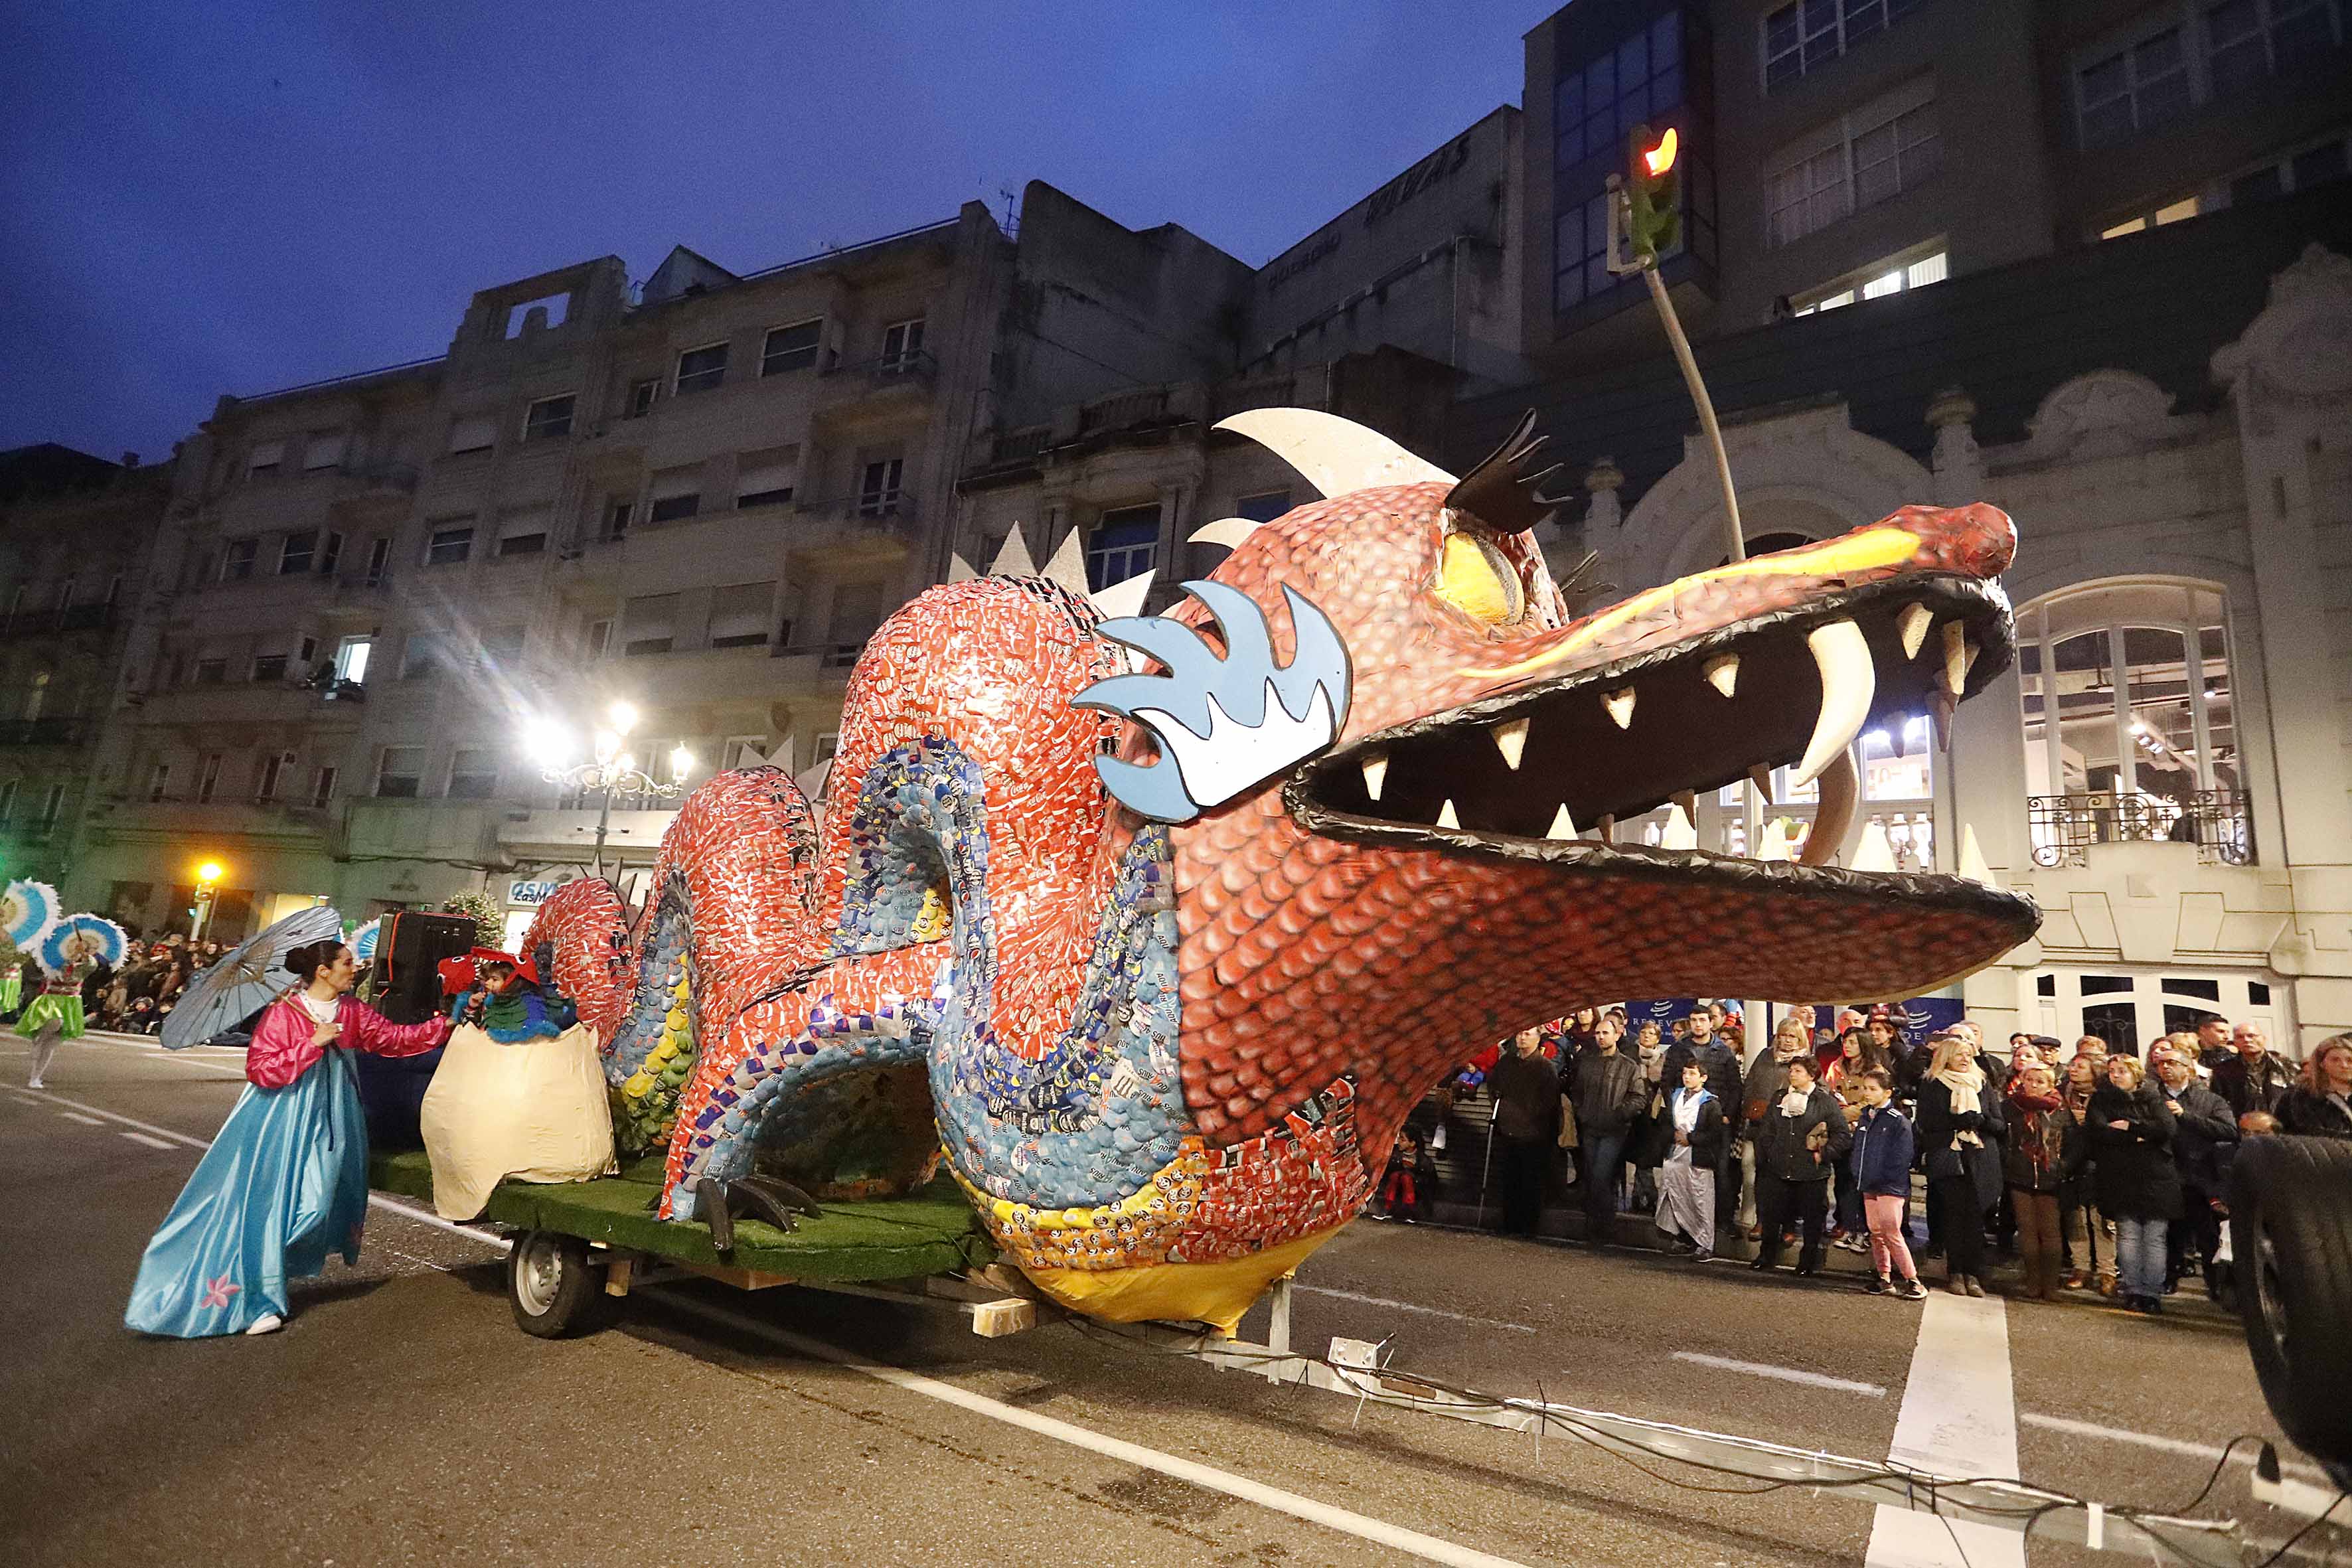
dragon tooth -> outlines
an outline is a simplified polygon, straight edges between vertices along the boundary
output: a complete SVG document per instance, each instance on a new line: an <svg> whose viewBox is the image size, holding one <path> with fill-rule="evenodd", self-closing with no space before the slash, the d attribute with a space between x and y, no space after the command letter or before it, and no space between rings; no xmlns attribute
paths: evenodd
<svg viewBox="0 0 2352 1568"><path fill-rule="evenodd" d="M1861 789L1858 763L1850 746L1836 756L1819 780L1817 803L1811 832L1800 858L1803 865L1815 866L1826 865L1842 846L1859 803Z"/></svg>
<svg viewBox="0 0 2352 1568"><path fill-rule="evenodd" d="M1958 858L1958 875L1991 889L1999 889L2001 884L1985 858L1972 825L1964 825Z"/></svg>
<svg viewBox="0 0 2352 1568"><path fill-rule="evenodd" d="M1962 693L1967 675L1978 653L1977 647L1967 640L1964 624L1954 621L1945 623L1941 628L1943 654L1942 683L1945 689L1956 698Z"/></svg>
<svg viewBox="0 0 2352 1568"><path fill-rule="evenodd" d="M1856 871L1876 873L1891 873L1899 868L1885 826L1879 821L1874 818L1864 828L1850 868Z"/></svg>
<svg viewBox="0 0 2352 1568"><path fill-rule="evenodd" d="M1521 717L1492 726L1490 733L1509 768L1515 771L1520 766L1530 723L1528 718Z"/></svg>
<svg viewBox="0 0 2352 1568"><path fill-rule="evenodd" d="M1737 654L1725 654L1706 661L1702 668L1703 676L1725 699L1734 697L1740 660Z"/></svg>
<svg viewBox="0 0 2352 1568"><path fill-rule="evenodd" d="M1682 851L1696 849L1699 845L1694 821L1679 803L1670 814L1661 834L1660 847L1670 850Z"/></svg>
<svg viewBox="0 0 2352 1568"><path fill-rule="evenodd" d="M1897 627L1906 659L1916 658L1924 644L1927 630L1933 620L1932 612L1923 604L1915 602L1905 606L1898 614Z"/></svg>
<svg viewBox="0 0 2352 1568"><path fill-rule="evenodd" d="M1774 803L1772 784L1772 766L1767 763L1758 763L1749 768L1748 776L1761 801L1768 805Z"/></svg>
<svg viewBox="0 0 2352 1568"><path fill-rule="evenodd" d="M1951 727L1957 706L1957 699L1952 693L1939 689L1929 694L1928 704L1935 743L1938 750L1948 752L1951 740Z"/></svg>
<svg viewBox="0 0 2352 1568"><path fill-rule="evenodd" d="M1380 800L1390 760L1384 752L1371 752L1364 755L1361 760L1362 776L1370 799L1375 803Z"/></svg>
<svg viewBox="0 0 2352 1568"><path fill-rule="evenodd" d="M1563 802L1558 808L1555 816L1545 836L1549 840L1571 840L1579 837L1579 831Z"/></svg>
<svg viewBox="0 0 2352 1568"><path fill-rule="evenodd" d="M1435 823L1437 828L1459 830L1461 826L1453 801L1448 797L1443 803Z"/></svg>
<svg viewBox="0 0 2352 1568"><path fill-rule="evenodd" d="M1866 721L1875 689L1874 663L1861 629L1851 618L1842 618L1817 626L1805 639L1816 663L1822 685L1822 700L1815 725L1792 784L1798 788L1816 778L1851 742Z"/></svg>
<svg viewBox="0 0 2352 1568"><path fill-rule="evenodd" d="M1787 818L1776 816L1764 827L1756 858L1764 862L1786 862L1792 858L1789 837Z"/></svg>
<svg viewBox="0 0 2352 1568"><path fill-rule="evenodd" d="M1601 841L1613 843L1615 827L1617 819L1613 814L1603 814L1597 819L1597 830Z"/></svg>
<svg viewBox="0 0 2352 1568"><path fill-rule="evenodd" d="M1611 718L1621 730L1629 730L1636 700L1636 692L1631 687L1603 695L1604 705Z"/></svg>
<svg viewBox="0 0 2352 1568"><path fill-rule="evenodd" d="M1696 813L1696 795L1695 791L1685 790L1676 792L1672 798L1675 804L1688 820L1695 825Z"/></svg>

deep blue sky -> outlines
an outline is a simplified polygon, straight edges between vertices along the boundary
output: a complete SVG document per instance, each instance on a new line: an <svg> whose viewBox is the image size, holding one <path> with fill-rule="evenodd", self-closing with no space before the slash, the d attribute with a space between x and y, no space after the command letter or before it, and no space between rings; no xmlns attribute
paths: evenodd
<svg viewBox="0 0 2352 1568"><path fill-rule="evenodd" d="M739 271L953 215L961 203L1041 178L1132 226L1173 221L1257 265L1521 89L1521 36L1559 0L1257 0L1217 5L924 3L573 5L494 5L52 0L9 7L0 75L0 448L42 440L160 460L227 392L246 394L443 353L474 290L609 252L642 279L679 241Z"/></svg>

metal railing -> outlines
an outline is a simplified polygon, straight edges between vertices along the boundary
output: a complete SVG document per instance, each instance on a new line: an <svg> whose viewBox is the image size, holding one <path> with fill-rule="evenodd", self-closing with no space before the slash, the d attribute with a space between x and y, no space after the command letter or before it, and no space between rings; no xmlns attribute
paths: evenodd
<svg viewBox="0 0 2352 1568"><path fill-rule="evenodd" d="M1164 385L1115 395L1083 405L1078 416L1080 435L1124 429L1169 418L1171 389Z"/></svg>
<svg viewBox="0 0 2352 1568"><path fill-rule="evenodd" d="M2216 789L2175 797L2142 791L2101 792L2028 797L2029 829L2035 864L2047 868L2086 866L2089 847L2095 844L2172 842L2196 845L2200 863L2244 866L2256 862L2246 796L2233 789Z"/></svg>
<svg viewBox="0 0 2352 1568"><path fill-rule="evenodd" d="M54 717L38 719L0 721L0 745L15 746L32 745L70 745L79 742L82 731L81 721L69 717Z"/></svg>
<svg viewBox="0 0 2352 1568"><path fill-rule="evenodd" d="M902 489L870 491L796 504L795 512L805 517L880 524L915 517L919 506L914 493Z"/></svg>
<svg viewBox="0 0 2352 1568"><path fill-rule="evenodd" d="M929 384L937 374L937 361L929 350L919 349L868 361L828 365L819 371L820 375L827 378L862 377L875 387L912 383Z"/></svg>
<svg viewBox="0 0 2352 1568"><path fill-rule="evenodd" d="M418 481L418 469L415 464L380 459L358 459L347 458L336 464L336 470L341 477L358 480L371 487L413 492Z"/></svg>

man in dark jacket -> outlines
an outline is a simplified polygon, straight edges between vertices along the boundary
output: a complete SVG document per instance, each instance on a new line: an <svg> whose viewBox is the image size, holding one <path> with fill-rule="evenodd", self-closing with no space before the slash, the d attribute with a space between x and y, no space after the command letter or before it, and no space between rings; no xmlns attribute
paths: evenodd
<svg viewBox="0 0 2352 1568"><path fill-rule="evenodd" d="M2165 1103L2173 1117L2172 1155L2180 1178L2183 1214L2169 1228L2166 1292L2170 1293L2188 1268L2191 1252L2200 1261L2210 1261L2218 1248L2221 1219L2214 1205L2223 1198L2221 1146L2235 1142L2240 1136L2235 1117L2225 1100L2198 1082L2193 1066L2180 1051L2168 1048L2158 1053L2155 1064Z"/></svg>
<svg viewBox="0 0 2352 1568"><path fill-rule="evenodd" d="M2269 1049L2261 1026L2248 1023L2236 1026L2231 1037L2231 1056L2212 1069L2211 1089L2225 1100L2238 1118L2257 1110L2275 1113L2279 1101L2296 1082L2296 1068Z"/></svg>
<svg viewBox="0 0 2352 1568"><path fill-rule="evenodd" d="M1540 1055L1540 1030L1532 1027L1519 1031L1487 1076L1487 1087L1496 1102L1493 1128L1501 1201L1502 1228L1508 1235L1534 1234L1560 1126L1560 1103L1555 1068Z"/></svg>
<svg viewBox="0 0 2352 1568"><path fill-rule="evenodd" d="M1622 1026L1613 1014L1601 1016L1594 1026L1593 1045L1571 1067L1565 1087L1577 1116L1578 1142L1584 1153L1583 1192L1587 1245L1597 1250L1606 1245L1613 1229L1626 1137L1646 1105L1648 1088L1636 1057L1620 1048Z"/></svg>
<svg viewBox="0 0 2352 1568"><path fill-rule="evenodd" d="M2231 1029L2228 1021L2216 1013L2200 1015L2196 1026L2197 1063L2210 1072L2217 1069L2234 1055L2231 1041Z"/></svg>

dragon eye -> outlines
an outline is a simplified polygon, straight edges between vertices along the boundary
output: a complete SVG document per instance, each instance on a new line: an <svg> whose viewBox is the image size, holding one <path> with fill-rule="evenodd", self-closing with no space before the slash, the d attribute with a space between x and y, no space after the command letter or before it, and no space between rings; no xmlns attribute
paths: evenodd
<svg viewBox="0 0 2352 1568"><path fill-rule="evenodd" d="M1448 603L1486 626L1499 626L1517 619L1525 607L1521 586L1517 571L1492 543L1467 531L1454 531L1445 535L1436 592Z"/></svg>

